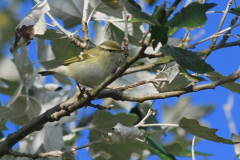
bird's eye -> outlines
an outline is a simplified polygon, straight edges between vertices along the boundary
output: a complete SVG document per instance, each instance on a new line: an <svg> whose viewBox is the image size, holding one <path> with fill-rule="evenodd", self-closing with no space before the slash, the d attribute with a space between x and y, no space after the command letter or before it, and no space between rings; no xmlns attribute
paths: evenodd
<svg viewBox="0 0 240 160"><path fill-rule="evenodd" d="M107 50L111 53L114 51L112 50Z"/></svg>

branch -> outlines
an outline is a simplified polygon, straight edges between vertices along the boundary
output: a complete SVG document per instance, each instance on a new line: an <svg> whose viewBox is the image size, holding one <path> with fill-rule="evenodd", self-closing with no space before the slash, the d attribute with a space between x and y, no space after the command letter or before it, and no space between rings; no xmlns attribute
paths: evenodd
<svg viewBox="0 0 240 160"><path fill-rule="evenodd" d="M130 90L135 87L146 84L151 83L163 82L167 82L169 80L166 78L159 78L157 79L145 80L133 83L129 85L119 86L120 87L110 86L107 88L112 89L116 89L123 90L128 89Z"/></svg>
<svg viewBox="0 0 240 160"><path fill-rule="evenodd" d="M177 7L178 5L181 1L182 0L175 0L175 1L172 5L167 11L167 17L169 17Z"/></svg>
<svg viewBox="0 0 240 160"><path fill-rule="evenodd" d="M217 32L219 32L222 28L224 22L228 13L229 9L232 4L233 0L229 0L228 4L223 15L218 28ZM215 45L218 38L217 36L216 38L215 38L212 40L212 44L210 45L214 46Z"/></svg>
<svg viewBox="0 0 240 160"><path fill-rule="evenodd" d="M192 153L192 160L195 160L194 148L195 140L195 136L193 136L192 145L191 151Z"/></svg>
<svg viewBox="0 0 240 160"><path fill-rule="evenodd" d="M102 142L102 140L100 139L95 141L94 141L83 146L74 148L69 150L63 151L52 151L44 153L34 153L36 154L24 153L18 152L11 150L9 150L9 154L15 157L27 157L32 159L45 158L51 156L56 157L60 157L65 153L73 153L78 150L92 146L96 144L98 144Z"/></svg>
<svg viewBox="0 0 240 160"><path fill-rule="evenodd" d="M9 154L15 157L25 157L33 159L41 158L45 158L51 156L55 157L59 157L63 155L62 154L65 152L57 151L52 151L44 153L37 153L33 154L27 153L16 152L16 151L11 150L10 149Z"/></svg>
<svg viewBox="0 0 240 160"><path fill-rule="evenodd" d="M89 37L88 21L88 10L89 0L84 0L83 14L82 21L82 26L83 30L82 28L84 35L84 41L83 46L84 50L87 50L88 46L88 42L90 38Z"/></svg>
<svg viewBox="0 0 240 160"><path fill-rule="evenodd" d="M161 126L174 127L179 127L179 125L177 124L143 124L138 127L148 127Z"/></svg>
<svg viewBox="0 0 240 160"><path fill-rule="evenodd" d="M129 53L128 47L129 43L128 36L128 20L130 16L127 14L127 11L125 5L123 8L124 12L123 10L123 15L124 17L123 18L125 19L125 23L124 38L124 46L123 44L124 53L125 57L128 57Z"/></svg>
<svg viewBox="0 0 240 160"><path fill-rule="evenodd" d="M145 123L145 121L149 116L154 115L156 114L157 110L149 109L146 116L137 124L133 127L139 127Z"/></svg>
<svg viewBox="0 0 240 160"><path fill-rule="evenodd" d="M235 72L230 75L226 78L216 81L214 81L210 83L200 85L190 86L181 90L175 91L166 92L155 94L138 96L134 96L118 93L121 91L116 92L116 90L113 90L112 94L110 89L109 93L106 92L99 96L98 98L107 98L103 96L106 95L107 95L116 100L129 101L135 102L139 102L141 103L148 100L160 99L164 99L170 97L178 97L182 95L187 93L196 92L201 90L210 89L214 89L218 86L229 82L233 82L240 78L240 66L239 69Z"/></svg>
<svg viewBox="0 0 240 160"><path fill-rule="evenodd" d="M74 33L72 33L64 29L54 18L49 12L46 12L46 14L51 20L53 24L52 26L56 27L61 31L68 37L70 41L74 43L77 47L85 48L85 44L83 43L82 43L74 37L74 34L76 34L76 32ZM39 3L42 1L37 0L33 0L37 3Z"/></svg>
<svg viewBox="0 0 240 160"><path fill-rule="evenodd" d="M97 108L99 110L106 110L104 109L109 110L110 110L115 106L113 104L107 105L109 106L103 106L98 104L96 105L91 103L89 104L88 105L88 106L92 106L93 108Z"/></svg>

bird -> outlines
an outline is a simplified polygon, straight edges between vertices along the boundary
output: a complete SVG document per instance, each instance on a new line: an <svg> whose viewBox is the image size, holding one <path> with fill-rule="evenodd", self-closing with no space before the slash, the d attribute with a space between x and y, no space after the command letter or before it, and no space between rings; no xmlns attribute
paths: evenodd
<svg viewBox="0 0 240 160"><path fill-rule="evenodd" d="M120 63L123 51L120 44L118 42L109 40L102 43L96 47L85 51L81 54L78 56L73 57L64 61L61 65L55 68L45 71L43 71L37 72L43 76L58 74L67 76L75 80L78 84L88 87L93 88L95 88L100 84L115 70L116 70Z"/></svg>

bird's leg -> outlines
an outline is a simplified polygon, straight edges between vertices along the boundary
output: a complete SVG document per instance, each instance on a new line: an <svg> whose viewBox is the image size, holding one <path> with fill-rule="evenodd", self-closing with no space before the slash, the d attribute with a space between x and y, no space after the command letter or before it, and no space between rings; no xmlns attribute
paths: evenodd
<svg viewBox="0 0 240 160"><path fill-rule="evenodd" d="M80 93L79 96L80 97L84 97L84 95L86 88L82 86L78 83L76 82L77 85Z"/></svg>

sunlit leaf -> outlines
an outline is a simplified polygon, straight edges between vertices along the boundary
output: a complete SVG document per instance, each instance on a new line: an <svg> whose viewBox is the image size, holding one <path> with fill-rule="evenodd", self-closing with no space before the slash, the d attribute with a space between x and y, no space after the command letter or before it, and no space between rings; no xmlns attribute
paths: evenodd
<svg viewBox="0 0 240 160"><path fill-rule="evenodd" d="M229 82L225 84L220 85L222 86L232 91L232 92L236 92L236 93L240 94L240 84L236 82ZM227 76L223 75L216 71L212 71L214 72L210 72L204 75L208 76L207 77L213 81L216 81L222 79L227 78Z"/></svg>

